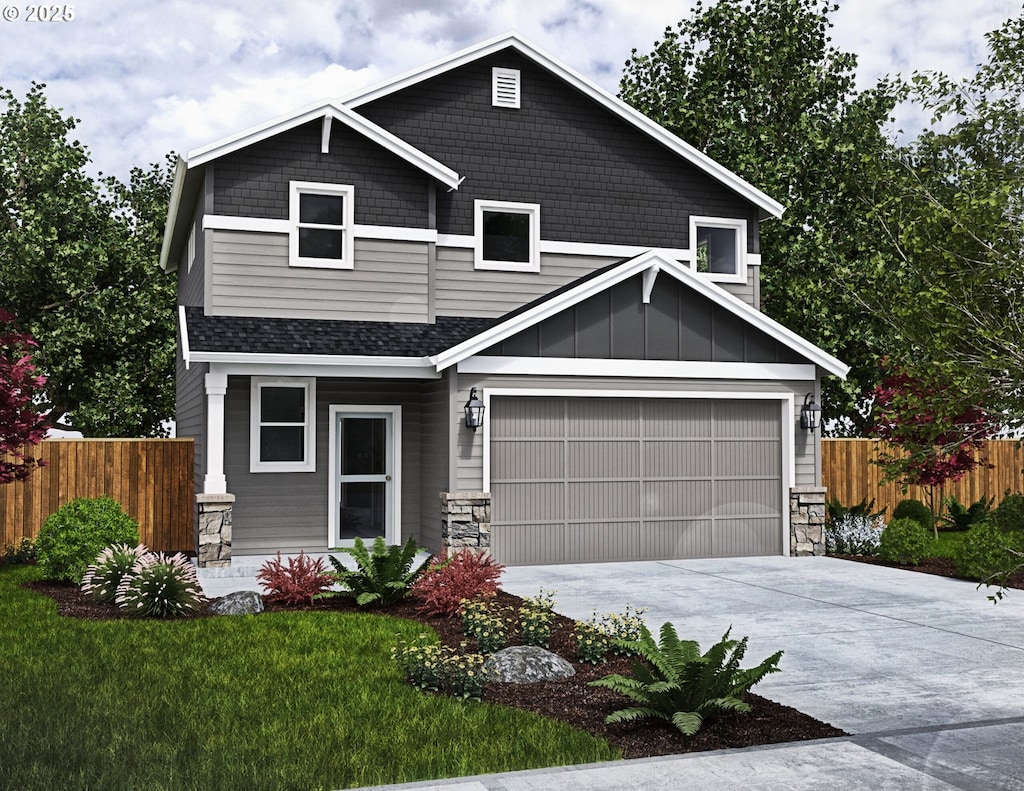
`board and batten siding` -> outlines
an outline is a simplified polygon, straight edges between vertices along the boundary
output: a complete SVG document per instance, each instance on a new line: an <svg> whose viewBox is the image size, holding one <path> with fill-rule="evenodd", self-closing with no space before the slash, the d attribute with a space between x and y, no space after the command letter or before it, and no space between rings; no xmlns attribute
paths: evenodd
<svg viewBox="0 0 1024 791"><path fill-rule="evenodd" d="M179 350L176 363L175 424L175 436L185 438L192 438L194 442L193 461L193 470L194 490L202 493L205 470L204 444L206 417L205 376L209 368L209 363L193 363L186 369Z"/></svg>
<svg viewBox="0 0 1024 791"><path fill-rule="evenodd" d="M566 377L546 376L542 380L520 376L471 376L463 374L459 378L457 404L463 404L468 398L471 387L477 387L481 395L489 388L540 389L575 391L585 398L587 391L673 391L690 393L713 392L792 394L794 398L793 419L788 428L794 432L794 485L818 485L820 478L820 452L818 448L818 433L811 434L799 428L799 414L805 394L814 390L814 382L787 382L653 379L642 380L608 377ZM459 450L457 460L457 480L459 491L481 491L483 484L483 451L484 431L473 432L461 428L459 435Z"/></svg>
<svg viewBox="0 0 1024 791"><path fill-rule="evenodd" d="M390 380L384 381L321 379L317 381L315 473L249 473L249 454L250 378L230 376L225 403L225 433L232 441L225 442L225 471L228 491L236 496L233 514L233 555L324 550L327 546L329 482L329 406L350 404L397 405L402 406L401 537L403 541L411 536L419 540L421 508L421 391L425 383L415 380Z"/></svg>
<svg viewBox="0 0 1024 791"><path fill-rule="evenodd" d="M441 547L441 512L440 493L450 491L449 475L451 450L450 443L453 410L450 399L448 372L444 377L424 385L420 419L421 449L421 492L419 544L431 551L438 551Z"/></svg>
<svg viewBox="0 0 1024 791"><path fill-rule="evenodd" d="M365 239L354 240L354 269L325 269L289 266L288 235L218 230L213 232L212 260L207 279L208 290L207 311L212 315L256 315L269 317L420 322L428 321L428 251L426 243Z"/></svg>

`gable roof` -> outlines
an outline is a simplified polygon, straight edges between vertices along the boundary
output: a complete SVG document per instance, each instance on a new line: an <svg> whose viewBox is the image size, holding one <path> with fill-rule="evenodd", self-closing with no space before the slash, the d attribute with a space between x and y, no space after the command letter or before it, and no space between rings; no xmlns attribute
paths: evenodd
<svg viewBox="0 0 1024 791"><path fill-rule="evenodd" d="M628 260L596 271L544 297L507 314L489 327L430 358L439 371L459 363L518 333L631 277L641 274L654 279L662 273L674 277L682 283L831 374L845 378L850 369L844 363L713 283L697 275L664 252L653 250Z"/></svg>
<svg viewBox="0 0 1024 791"><path fill-rule="evenodd" d="M187 237L187 231L176 226L176 218L186 196L194 196L200 187L204 166L211 161L312 121L321 120L324 125L324 137L329 139L331 123L337 121L381 146L451 189L457 189L462 180L458 173L390 132L348 108L334 101L326 101L286 114L191 151L184 157L179 157L169 205L167 226L160 254L160 265L166 272L173 266L173 252L179 250Z"/></svg>
<svg viewBox="0 0 1024 791"><path fill-rule="evenodd" d="M347 107L356 108L373 101L502 50L511 48L540 65L571 86L643 132L679 156L730 188L760 209L763 217L781 217L785 207L722 165L571 68L514 33L509 32L465 49L385 81L342 97L340 101Z"/></svg>

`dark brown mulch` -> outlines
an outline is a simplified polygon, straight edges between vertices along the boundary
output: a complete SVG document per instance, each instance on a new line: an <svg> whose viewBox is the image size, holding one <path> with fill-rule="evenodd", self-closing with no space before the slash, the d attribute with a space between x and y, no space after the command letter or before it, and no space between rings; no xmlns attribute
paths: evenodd
<svg viewBox="0 0 1024 791"><path fill-rule="evenodd" d="M621 749L624 757L633 758L740 747L841 736L844 732L798 711L753 694L746 697L753 710L745 714L724 716L710 722L695 736L685 737L669 725L643 721L626 726L605 724L604 717L627 703L626 699L609 690L587 686L587 682L612 673L629 673L631 661L625 658L614 658L604 664L596 666L576 662L571 620L559 615L550 649L573 663L577 674L568 679L530 684L489 683L483 696L486 701L524 709L563 721L605 739ZM126 617L116 606L93 604L82 597L76 586L35 581L26 587L56 600L60 615L88 619L109 619ZM446 617L424 617L417 612L415 603L406 601L380 612L421 622L435 630L445 644L456 646L467 640L470 651L476 646L462 634L460 620ZM350 599L332 598L299 607L268 603L266 611L355 611L359 609ZM496 602L501 606L517 608L521 599L501 591Z"/></svg>
<svg viewBox="0 0 1024 791"><path fill-rule="evenodd" d="M874 565L886 566L910 571L965 580L977 584L977 580L971 580L958 574L952 560L948 558L934 557L923 558L918 565L903 564L887 561L875 556L863 556L835 555L839 558ZM1005 588L1024 589L1024 568L1010 576L1006 582Z"/></svg>

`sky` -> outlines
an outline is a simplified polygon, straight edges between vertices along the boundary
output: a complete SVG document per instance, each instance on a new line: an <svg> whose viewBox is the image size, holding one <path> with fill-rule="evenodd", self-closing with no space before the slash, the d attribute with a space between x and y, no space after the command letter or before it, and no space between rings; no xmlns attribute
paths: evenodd
<svg viewBox="0 0 1024 791"><path fill-rule="evenodd" d="M159 161L170 151L185 152L316 101L340 96L512 30L613 94L632 48L648 53L667 27L690 14L692 0L348 0L216 0L94 0L42 7L0 0L0 85L23 97L33 81L45 83L48 101L81 121L74 135L92 151L92 169L125 179L131 167ZM984 34L1022 11L1020 0L838 0L839 10L832 15L834 45L858 56L858 88L865 89L887 74L939 69L955 76L969 76L986 55ZM909 115L896 121L908 133L924 121Z"/></svg>

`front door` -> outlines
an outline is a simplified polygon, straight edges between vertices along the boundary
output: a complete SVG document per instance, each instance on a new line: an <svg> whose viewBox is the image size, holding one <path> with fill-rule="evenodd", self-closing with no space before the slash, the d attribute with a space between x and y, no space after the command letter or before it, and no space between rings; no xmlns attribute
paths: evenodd
<svg viewBox="0 0 1024 791"><path fill-rule="evenodd" d="M397 516L396 492L397 474L399 407L332 407L332 501L330 511L331 529L330 546L351 546L358 537L369 543L380 535L390 544L398 543L399 523Z"/></svg>

